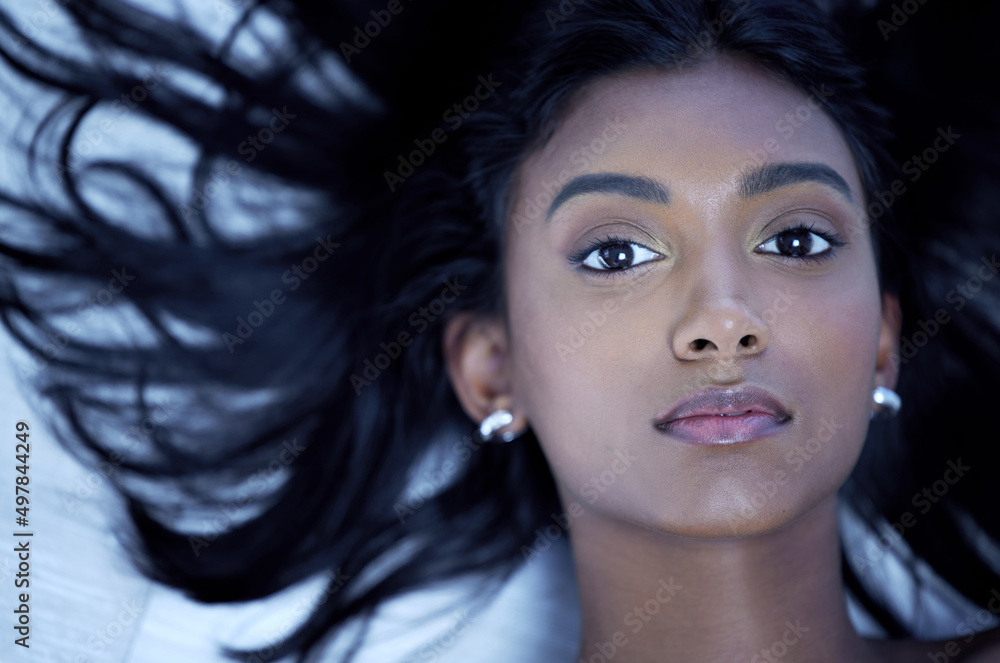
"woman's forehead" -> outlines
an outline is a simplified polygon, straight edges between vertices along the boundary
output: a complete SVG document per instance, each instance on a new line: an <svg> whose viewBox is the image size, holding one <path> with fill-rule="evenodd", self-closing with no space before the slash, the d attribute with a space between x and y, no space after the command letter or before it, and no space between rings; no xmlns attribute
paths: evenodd
<svg viewBox="0 0 1000 663"><path fill-rule="evenodd" d="M823 111L830 94L821 87L806 93L751 64L729 57L720 57L681 69L641 70L609 76L589 84L575 96L548 143L522 163L520 183L526 190L545 177L566 177L613 168L676 181L680 178L693 182L729 177L734 187L746 171L763 163L800 162L826 163L842 175L860 197L861 185L849 147L832 121Z"/></svg>

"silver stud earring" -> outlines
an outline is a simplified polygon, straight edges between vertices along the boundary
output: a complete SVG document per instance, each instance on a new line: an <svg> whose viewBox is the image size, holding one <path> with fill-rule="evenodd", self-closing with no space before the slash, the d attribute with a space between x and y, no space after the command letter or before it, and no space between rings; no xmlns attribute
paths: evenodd
<svg viewBox="0 0 1000 663"><path fill-rule="evenodd" d="M479 428L479 436L485 442L502 442L507 443L519 437L525 431L515 432L509 431L501 433L498 440L495 433L501 428L509 424L513 421L513 414L508 410L500 409L493 412L482 421Z"/></svg>
<svg viewBox="0 0 1000 663"><path fill-rule="evenodd" d="M872 402L880 406L891 416L897 415L901 407L901 399L897 393L890 389L881 386L875 388L872 395ZM874 418L876 412L872 411L869 419Z"/></svg>

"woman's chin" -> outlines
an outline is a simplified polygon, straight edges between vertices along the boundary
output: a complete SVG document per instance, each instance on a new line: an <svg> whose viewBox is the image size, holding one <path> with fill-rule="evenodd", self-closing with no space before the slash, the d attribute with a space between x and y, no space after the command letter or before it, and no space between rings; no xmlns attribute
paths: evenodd
<svg viewBox="0 0 1000 663"><path fill-rule="evenodd" d="M691 519L680 522L672 521L641 525L647 529L669 535L694 539L738 539L763 535L777 531L796 519L800 514L791 510L777 513L761 512L748 519L736 512L707 514L699 520Z"/></svg>
<svg viewBox="0 0 1000 663"><path fill-rule="evenodd" d="M634 525L651 532L692 539L739 539L765 535L779 531L816 509L819 504L836 503L836 492L821 495L784 496L792 499L774 500L770 503L750 508L753 503L742 498L727 500L723 503L705 504L703 508L687 510L682 514L669 514L647 511L637 517L622 513L610 515L621 520L623 525Z"/></svg>

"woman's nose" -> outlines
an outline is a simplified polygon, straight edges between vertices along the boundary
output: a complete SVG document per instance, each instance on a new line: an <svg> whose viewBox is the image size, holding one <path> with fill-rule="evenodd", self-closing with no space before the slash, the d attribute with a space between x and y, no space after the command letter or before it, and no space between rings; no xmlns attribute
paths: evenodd
<svg viewBox="0 0 1000 663"><path fill-rule="evenodd" d="M676 328L672 341L673 354L680 360L692 360L707 358L722 361L757 355L765 350L769 341L769 332L766 323L742 300L730 297L693 302L689 312Z"/></svg>

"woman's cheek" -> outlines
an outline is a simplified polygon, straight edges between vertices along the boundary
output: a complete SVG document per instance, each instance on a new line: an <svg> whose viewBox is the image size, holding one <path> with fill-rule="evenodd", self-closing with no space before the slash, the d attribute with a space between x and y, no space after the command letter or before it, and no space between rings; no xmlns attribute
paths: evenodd
<svg viewBox="0 0 1000 663"><path fill-rule="evenodd" d="M782 334L793 336L785 342L794 346L794 369L798 374L811 411L807 413L810 428L803 432L803 439L786 454L786 461L795 472L809 481L838 484L845 480L861 451L868 427L880 321L878 300L870 297L870 293L845 289L837 294L828 293L822 298L797 308L788 329L782 330L771 341L781 341Z"/></svg>
<svg viewBox="0 0 1000 663"><path fill-rule="evenodd" d="M647 432L643 426L654 413L641 414L637 402L637 390L649 389L631 362L639 362L641 355L635 340L622 335L624 321L608 317L599 325L601 318L590 315L594 307L574 307L567 319L581 321L576 326L563 317L549 319L552 324L532 338L533 349L524 363L522 374L534 382L529 388L529 418L558 483L570 497L586 505L599 499L613 502L616 493L626 485L634 457L637 438ZM575 326L584 342L569 346L567 336Z"/></svg>

